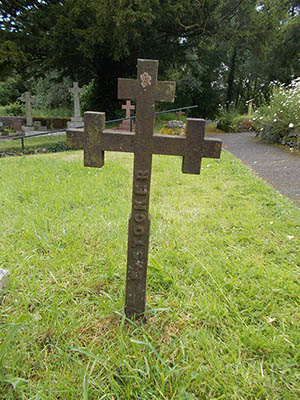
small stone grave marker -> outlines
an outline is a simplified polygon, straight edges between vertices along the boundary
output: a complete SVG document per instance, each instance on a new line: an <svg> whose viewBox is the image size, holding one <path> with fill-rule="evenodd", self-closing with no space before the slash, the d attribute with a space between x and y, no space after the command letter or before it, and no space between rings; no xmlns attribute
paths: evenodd
<svg viewBox="0 0 300 400"><path fill-rule="evenodd" d="M23 123L23 119L19 118L15 118L13 121L13 128L16 133L24 133L22 129Z"/></svg>
<svg viewBox="0 0 300 400"><path fill-rule="evenodd" d="M152 154L183 156L182 173L199 174L200 170L202 157L219 158L222 144L221 140L205 139L205 119L188 119L186 129L185 136L170 136L154 134L155 101L173 101L175 92L175 82L165 82L157 80L158 68L158 60L144 60L138 59L137 79L118 79L118 99L136 99L136 128L135 133L119 133L114 130L105 130L105 113L85 112L85 122L84 165L88 167L96 167L101 168L104 164L104 151L111 151L134 152L132 210L129 220L126 287L125 312L128 318L144 315L146 298L146 282L148 259L150 222L149 207L152 160Z"/></svg>
<svg viewBox="0 0 300 400"><path fill-rule="evenodd" d="M40 121L34 121L33 126L34 126L34 130L40 131L44 131L48 129L47 128L46 126L42 126L42 122Z"/></svg>

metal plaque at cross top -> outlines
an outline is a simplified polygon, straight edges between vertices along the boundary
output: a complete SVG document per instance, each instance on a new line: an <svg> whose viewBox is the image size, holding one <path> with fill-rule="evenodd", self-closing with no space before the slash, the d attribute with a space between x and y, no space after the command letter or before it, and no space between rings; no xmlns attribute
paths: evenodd
<svg viewBox="0 0 300 400"><path fill-rule="evenodd" d="M136 126L135 133L119 133L114 130L105 130L105 113L85 112L84 149L84 165L88 167L96 167L101 168L104 164L104 151L117 151L134 153L133 187L131 216L129 220L126 287L125 312L127 317L139 316L144 315L146 299L146 283L148 259L150 225L149 206L152 160L152 154L183 156L182 173L199 174L203 157L220 158L222 142L219 140L205 139L205 119L187 119L185 136L177 136L154 134L155 101L174 102L175 88L175 82L158 81L158 60L144 60L138 59L137 79L118 79L118 99L136 100Z"/></svg>

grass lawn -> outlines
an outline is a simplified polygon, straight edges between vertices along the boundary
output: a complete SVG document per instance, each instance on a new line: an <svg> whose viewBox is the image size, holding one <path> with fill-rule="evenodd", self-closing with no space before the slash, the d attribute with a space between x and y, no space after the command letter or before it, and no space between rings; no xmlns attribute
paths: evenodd
<svg viewBox="0 0 300 400"><path fill-rule="evenodd" d="M25 152L26 153L42 152L44 148L49 152L66 150L66 136L52 136L46 135L44 136L39 136L31 138L27 138L27 140L25 136L24 142ZM20 154L22 153L22 146L21 141L19 138L18 140L0 141L0 152L10 152Z"/></svg>
<svg viewBox="0 0 300 400"><path fill-rule="evenodd" d="M147 308L148 324L125 322L123 313L126 263L127 225L130 211L133 155L117 153L106 153L106 165L101 169L83 168L82 151L6 158L0 160L0 267L11 271L10 286L0 296L0 399L20 399L42 400L155 399L215 399L299 399L300 393L300 211L288 200L281 196L230 155L223 150L221 160L203 160L201 176L181 174L181 161L178 157L154 156L150 208L152 217L148 275Z"/></svg>

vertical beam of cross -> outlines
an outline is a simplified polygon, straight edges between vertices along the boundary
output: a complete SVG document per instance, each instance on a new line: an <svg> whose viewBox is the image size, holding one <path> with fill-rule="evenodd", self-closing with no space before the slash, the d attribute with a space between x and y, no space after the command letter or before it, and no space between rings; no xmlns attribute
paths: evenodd
<svg viewBox="0 0 300 400"><path fill-rule="evenodd" d="M128 317L141 314L145 312L147 266L148 260L150 226L149 203L152 163L152 141L154 128L155 108L155 101L173 101L175 92L175 82L158 82L157 78L158 70L158 61L146 60L138 60L137 80L118 79L118 98L121 99L127 98L136 100L136 124L135 133L134 156L132 207L129 223L127 261L125 312Z"/></svg>
<svg viewBox="0 0 300 400"><path fill-rule="evenodd" d="M69 88L69 92L73 94L74 100L74 117L79 117L81 116L80 107L79 95L82 91L83 93L83 89L78 87L78 82L73 82L73 87L71 88Z"/></svg>

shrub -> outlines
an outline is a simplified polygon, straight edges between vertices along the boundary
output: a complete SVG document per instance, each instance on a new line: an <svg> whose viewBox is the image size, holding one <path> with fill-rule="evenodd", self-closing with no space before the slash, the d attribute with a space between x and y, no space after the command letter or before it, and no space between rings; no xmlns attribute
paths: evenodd
<svg viewBox="0 0 300 400"><path fill-rule="evenodd" d="M53 108L61 108L72 109L72 98L69 92L69 88L72 86L72 82L71 77L63 76L62 72L56 70L52 70L46 72L44 77L36 80L32 78L30 83L31 89L35 94L37 101L35 108L41 109L45 108L49 110Z"/></svg>
<svg viewBox="0 0 300 400"><path fill-rule="evenodd" d="M228 111L223 109L220 113L217 125L217 128L225 132L229 132L233 133L238 131L239 123L241 116L238 112L230 110Z"/></svg>
<svg viewBox="0 0 300 400"><path fill-rule="evenodd" d="M24 105L23 105L18 102L14 103L12 103L2 107L0 107L0 114L4 116L20 116L25 115L25 109Z"/></svg>
<svg viewBox="0 0 300 400"><path fill-rule="evenodd" d="M282 84L274 83L272 85L272 92L269 104L265 104L256 110L253 119L254 128L262 140L271 143L278 143L287 144L300 147L300 78L296 78L290 85L286 86Z"/></svg>
<svg viewBox="0 0 300 400"><path fill-rule="evenodd" d="M18 97L20 97L25 90L23 82L23 80L20 75L16 75L14 76L9 77L5 80L0 82L0 106L4 106L8 104L13 103L17 101Z"/></svg>

